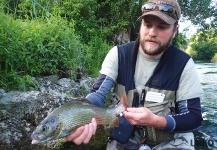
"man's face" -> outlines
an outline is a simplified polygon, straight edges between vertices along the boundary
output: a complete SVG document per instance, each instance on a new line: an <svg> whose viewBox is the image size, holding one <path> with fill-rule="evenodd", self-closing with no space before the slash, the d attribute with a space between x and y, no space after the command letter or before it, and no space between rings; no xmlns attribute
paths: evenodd
<svg viewBox="0 0 217 150"><path fill-rule="evenodd" d="M140 29L140 44L139 48L142 53L151 57L160 57L167 48L171 41L174 36L175 36L177 29L174 29L174 25L173 24L171 25L167 24L157 17L153 16L146 16L142 21L142 23Z"/></svg>

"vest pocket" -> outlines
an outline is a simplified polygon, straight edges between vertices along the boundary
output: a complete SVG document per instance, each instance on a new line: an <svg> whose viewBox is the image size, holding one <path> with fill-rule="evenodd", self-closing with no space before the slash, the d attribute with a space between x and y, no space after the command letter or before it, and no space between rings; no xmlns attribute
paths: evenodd
<svg viewBox="0 0 217 150"><path fill-rule="evenodd" d="M146 138L146 142L151 145L153 146L158 144L164 141L171 140L174 138L174 133L166 132L164 132L155 128L151 127L146 127L146 131L147 133ZM151 110L154 114L162 116L170 115L172 113L171 111L171 107L173 107L171 100L166 100L166 101L159 103L153 103L145 104L144 107L146 107Z"/></svg>
<svg viewBox="0 0 217 150"><path fill-rule="evenodd" d="M170 115L171 113L171 107L173 107L173 105L172 105L170 100L165 100L167 101L164 101L160 103L147 103L143 106L151 110L154 114L162 116Z"/></svg>

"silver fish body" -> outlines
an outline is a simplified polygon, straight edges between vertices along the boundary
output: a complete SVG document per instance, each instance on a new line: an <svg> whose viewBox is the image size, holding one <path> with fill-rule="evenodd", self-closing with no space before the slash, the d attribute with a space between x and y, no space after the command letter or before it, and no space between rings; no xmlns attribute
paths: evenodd
<svg viewBox="0 0 217 150"><path fill-rule="evenodd" d="M126 110L126 103L120 103L117 107L111 108L104 108L98 107L88 103L80 101L76 101L68 103L67 103L61 106L50 113L36 128L33 132L31 136L33 140L32 139L32 144L37 144L41 143L62 138L68 135L73 132L77 128L90 122L92 118L96 118L97 125L109 125L109 126L117 119L117 115L121 113Z"/></svg>

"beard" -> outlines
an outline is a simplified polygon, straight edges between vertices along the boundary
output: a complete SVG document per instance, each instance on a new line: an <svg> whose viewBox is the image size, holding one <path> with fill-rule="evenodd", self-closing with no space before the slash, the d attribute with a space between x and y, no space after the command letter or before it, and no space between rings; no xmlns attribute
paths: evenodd
<svg viewBox="0 0 217 150"><path fill-rule="evenodd" d="M170 43L172 39L172 36L171 36L167 43L163 44L159 41L153 38L151 38L141 39L141 36L140 38L140 42L142 49L144 53L151 56L155 56L160 54L164 52L169 46ZM158 47L154 46L152 47L151 45L147 45L146 41L147 42L150 41L157 43L159 45Z"/></svg>

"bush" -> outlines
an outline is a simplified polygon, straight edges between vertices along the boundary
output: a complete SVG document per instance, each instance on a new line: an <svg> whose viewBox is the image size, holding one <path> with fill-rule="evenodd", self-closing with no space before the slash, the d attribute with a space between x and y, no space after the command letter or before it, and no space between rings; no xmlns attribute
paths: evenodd
<svg viewBox="0 0 217 150"><path fill-rule="evenodd" d="M43 20L33 20L31 21L27 20L23 21L19 20L15 20L11 17L7 16L0 12L0 32L1 30L0 39L0 45L1 49L0 54L1 59L0 62L0 74L4 76L0 80L0 86L8 88L11 84L14 86L10 88L19 88L21 84L21 80L27 76L38 76L54 74L58 74L61 76L66 76L70 75L66 72L72 72L71 75L75 77L76 73L76 68L83 63L81 57L82 46L79 42L78 36L77 38L74 33L73 22L69 24L63 19L59 17L50 17Z"/></svg>
<svg viewBox="0 0 217 150"><path fill-rule="evenodd" d="M217 53L215 53L215 54L211 61L214 62L216 62L217 64Z"/></svg>
<svg viewBox="0 0 217 150"><path fill-rule="evenodd" d="M201 60L210 61L217 52L216 32L216 29L212 28L211 28L207 30L202 30L200 31L196 34L191 37L190 42L191 42L190 45L189 50L190 48L192 52L193 51L194 56L193 57L194 59Z"/></svg>
<svg viewBox="0 0 217 150"><path fill-rule="evenodd" d="M99 71L101 67L101 65L106 55L111 48L111 45L108 44L100 38L98 37L94 37L88 44L85 49L85 66L87 67L87 71L89 75L93 75L93 77L97 77L99 75Z"/></svg>
<svg viewBox="0 0 217 150"><path fill-rule="evenodd" d="M206 60L210 61L215 54L217 46L214 42L213 44L213 41L205 41L207 42L195 43L191 45L192 48L196 53L193 58L199 60Z"/></svg>

